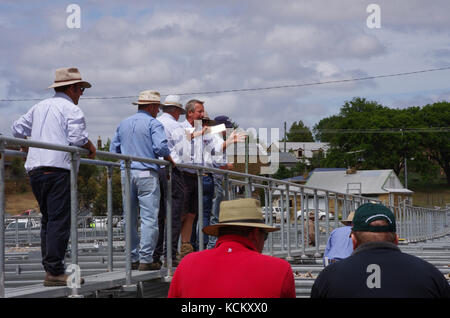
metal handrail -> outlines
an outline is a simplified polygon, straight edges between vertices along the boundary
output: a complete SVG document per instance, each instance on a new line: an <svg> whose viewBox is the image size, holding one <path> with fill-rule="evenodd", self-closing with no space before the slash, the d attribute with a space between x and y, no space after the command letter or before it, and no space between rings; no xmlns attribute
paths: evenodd
<svg viewBox="0 0 450 318"><path fill-rule="evenodd" d="M224 175L225 200L232 199L236 196L234 186L241 185L247 187L246 196L252 196L252 187L263 189L265 196L265 221L273 225L272 206L273 208L274 191L279 191L282 210L280 216L280 225L281 231L270 233L264 252L273 255L282 256L292 261L294 253L298 253L302 258L306 257L307 249L314 252L314 257L319 257L321 241L328 238L332 224L329 219L330 203L334 201L334 227L338 227L338 219L339 213L344 218L361 204L367 202L380 201L373 198L310 187L286 181L260 176L190 164L177 164L177 167L193 169L197 171L199 189L198 195L199 205L199 225L202 226L203 219L202 198L202 175L204 171ZM79 163L102 166L107 168L107 204L108 270L113 271L112 244L112 180L113 168L121 166L125 173L124 196L126 259L126 287L131 286L131 252L129 203L131 161L137 161L162 165L167 169L169 177L166 218L167 222L167 246L171 246L171 186L172 164L164 160L132 156L101 151L97 151L97 156L105 159L122 160L123 165L117 162L86 159L79 156L88 154L87 149L71 146L57 145L29 140L0 136L0 218L4 223L5 213L5 195L4 182L5 178L4 161L4 155L19 156L26 156L23 152L5 149L6 144L34 147L67 152L71 154L71 226L72 264L78 264L77 195L77 172ZM436 210L400 205L390 207L398 216L397 222L400 234L404 237L406 242L414 242L448 234L449 230L447 214L450 210ZM4 287L5 279L4 273L5 257L5 233L3 225L0 229L0 297L4 297L5 293ZM314 211L315 247L310 246L304 232L308 235L308 227L305 223L305 214L309 215L309 211ZM321 235L322 228L318 218L319 202L320 198L325 200L326 225L325 236ZM171 248L167 248L168 278L172 275L172 261ZM298 218L296 212L298 199L300 199L300 212L301 230L299 230ZM200 250L203 249L203 233L199 232ZM309 199L313 199L313 208L309 207ZM293 207L289 202L293 197ZM297 237L301 231L301 240ZM295 239L291 240L291 235L295 235ZM73 292L75 296L77 292L75 288Z"/></svg>

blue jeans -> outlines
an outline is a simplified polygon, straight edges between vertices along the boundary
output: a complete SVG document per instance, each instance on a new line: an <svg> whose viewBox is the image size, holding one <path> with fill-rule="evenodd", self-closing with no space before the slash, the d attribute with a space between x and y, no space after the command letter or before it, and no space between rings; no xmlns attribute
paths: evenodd
<svg viewBox="0 0 450 318"><path fill-rule="evenodd" d="M217 224L219 221L219 216L220 204L225 196L225 194L223 186L223 177L218 177L214 176L214 196L212 202L212 208L209 223L210 225ZM217 237L213 236L209 236L209 238L207 246L208 249L214 248L217 240Z"/></svg>
<svg viewBox="0 0 450 318"><path fill-rule="evenodd" d="M131 208L131 260L132 262L149 263L153 263L153 254L158 238L158 218L160 203L160 187L157 172L152 170L131 170L130 190ZM125 172L122 170L122 189L123 203L125 207L124 182ZM141 237L139 240L138 227L138 210L139 208L141 223ZM124 217L126 221L126 215Z"/></svg>

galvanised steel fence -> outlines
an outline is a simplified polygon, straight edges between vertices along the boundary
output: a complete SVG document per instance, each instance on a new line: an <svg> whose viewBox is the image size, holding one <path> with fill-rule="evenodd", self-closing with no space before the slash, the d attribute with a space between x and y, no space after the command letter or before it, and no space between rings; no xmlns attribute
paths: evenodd
<svg viewBox="0 0 450 318"><path fill-rule="evenodd" d="M262 214L268 224L279 227L280 231L270 233L264 248L264 253L292 260L296 257L305 258L309 255L320 257L329 235L333 229L340 226L340 220L347 218L348 214L364 203L371 202L385 203L374 199L358 195L334 192L324 189L312 188L302 185L266 177L188 164L178 164L177 167L193 169L197 171L198 189L198 226L203 229L203 176L205 172L223 175L224 201L242 197L255 197L261 200ZM166 245L171 246L172 235L171 212L171 178L173 167L169 162L162 160L129 156L101 151L97 151L97 157L110 160L120 160L124 162L123 205L125 230L113 228L112 183L113 169L121 166L118 162L84 159L80 157L87 154L88 150L78 147L57 145L15 138L0 136L0 218L5 226L5 155L14 156L25 156L25 153L6 149L7 146L15 146L34 147L66 152L70 154L71 162L71 234L70 239L72 264L78 264L78 241L91 240L99 236L106 238L108 270L113 272L113 245L114 237L125 238L125 257L126 261L125 274L126 286L132 286L130 223L130 187L131 161L138 161L157 164L165 167L169 176L166 197ZM86 229L86 226L80 228L78 224L83 224L83 218L78 216L77 177L79 163L104 167L107 171L107 217L101 229ZM389 206L397 217L398 234L404 242L416 242L449 234L449 209L438 210L409 206L404 202L399 202L398 206ZM5 246L12 245L29 244L38 231L33 229L20 230L18 226L9 234L4 225L0 227L0 297L5 297ZM168 281L173 274L172 252L169 247L166 259ZM200 230L199 241L199 249L203 250L204 236ZM77 289L73 287L73 295L77 295Z"/></svg>

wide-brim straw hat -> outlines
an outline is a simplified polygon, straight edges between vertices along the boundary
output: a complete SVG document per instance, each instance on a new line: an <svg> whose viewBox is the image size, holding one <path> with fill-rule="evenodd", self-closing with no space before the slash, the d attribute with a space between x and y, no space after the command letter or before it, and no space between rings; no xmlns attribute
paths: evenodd
<svg viewBox="0 0 450 318"><path fill-rule="evenodd" d="M220 207L219 221L217 224L206 226L208 227L203 228L203 232L208 235L217 236L220 228L227 227L234 227L238 226L245 227L252 227L261 229L267 232L279 231L279 228L265 224L264 219L261 212L261 208L259 203L256 199L247 198L243 199L240 199L221 202Z"/></svg>
<svg viewBox="0 0 450 318"><path fill-rule="evenodd" d="M137 105L141 105L156 104L160 105L161 97L159 92L150 90L148 90L140 92L139 97L137 102L133 102L132 104Z"/></svg>
<svg viewBox="0 0 450 318"><path fill-rule="evenodd" d="M205 110L204 115L202 119L202 122L206 122L210 126L216 125L216 121L210 118L208 113Z"/></svg>
<svg viewBox="0 0 450 318"><path fill-rule="evenodd" d="M91 84L87 81L83 81L80 73L78 69L74 67L69 67L71 68L60 68L55 71L55 78L54 82L50 87L49 85L48 89L58 87L69 85L73 84L80 83L82 88L90 88Z"/></svg>
<svg viewBox="0 0 450 318"><path fill-rule="evenodd" d="M342 223L345 225L350 225L350 224L353 220L353 218L355 214L355 212L353 212L349 213L349 214L345 220L341 220L341 224Z"/></svg>
<svg viewBox="0 0 450 318"><path fill-rule="evenodd" d="M165 100L163 104L162 102L160 106L161 108L162 109L168 106L173 106L178 108L182 111L181 114L185 114L186 112L181 102L180 96L176 95L168 95Z"/></svg>

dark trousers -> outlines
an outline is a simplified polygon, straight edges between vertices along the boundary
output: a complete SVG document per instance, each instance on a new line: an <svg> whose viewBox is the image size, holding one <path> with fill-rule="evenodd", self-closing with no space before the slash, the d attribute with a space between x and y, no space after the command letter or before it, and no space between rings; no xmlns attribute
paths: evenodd
<svg viewBox="0 0 450 318"><path fill-rule="evenodd" d="M203 227L208 226L210 222L210 217L211 213L214 194L214 180L212 175L203 176ZM199 235L204 235L204 244L203 248L206 249L209 238L209 236L203 233L202 234L202 229L199 229L198 224L198 213L197 213L193 223L191 238L191 244L197 252L199 249Z"/></svg>
<svg viewBox="0 0 450 318"><path fill-rule="evenodd" d="M42 216L41 225L41 243L42 263L46 272L54 276L64 274L65 270L64 265L64 260L70 234L70 171L53 171L51 172L39 172L30 176L30 181L33 193L39 205Z"/></svg>
<svg viewBox="0 0 450 318"><path fill-rule="evenodd" d="M184 182L183 173L175 167L172 172L172 196L171 200L172 208L172 259L175 259L177 250L179 237L181 232L181 218L184 202ZM165 169L158 169L161 193L160 206L160 211L158 217L158 221L159 231L157 244L153 256L154 261L159 261L162 255L167 255L167 247L165 243L167 234L166 229L166 212L167 206L166 202L167 190L167 173Z"/></svg>

